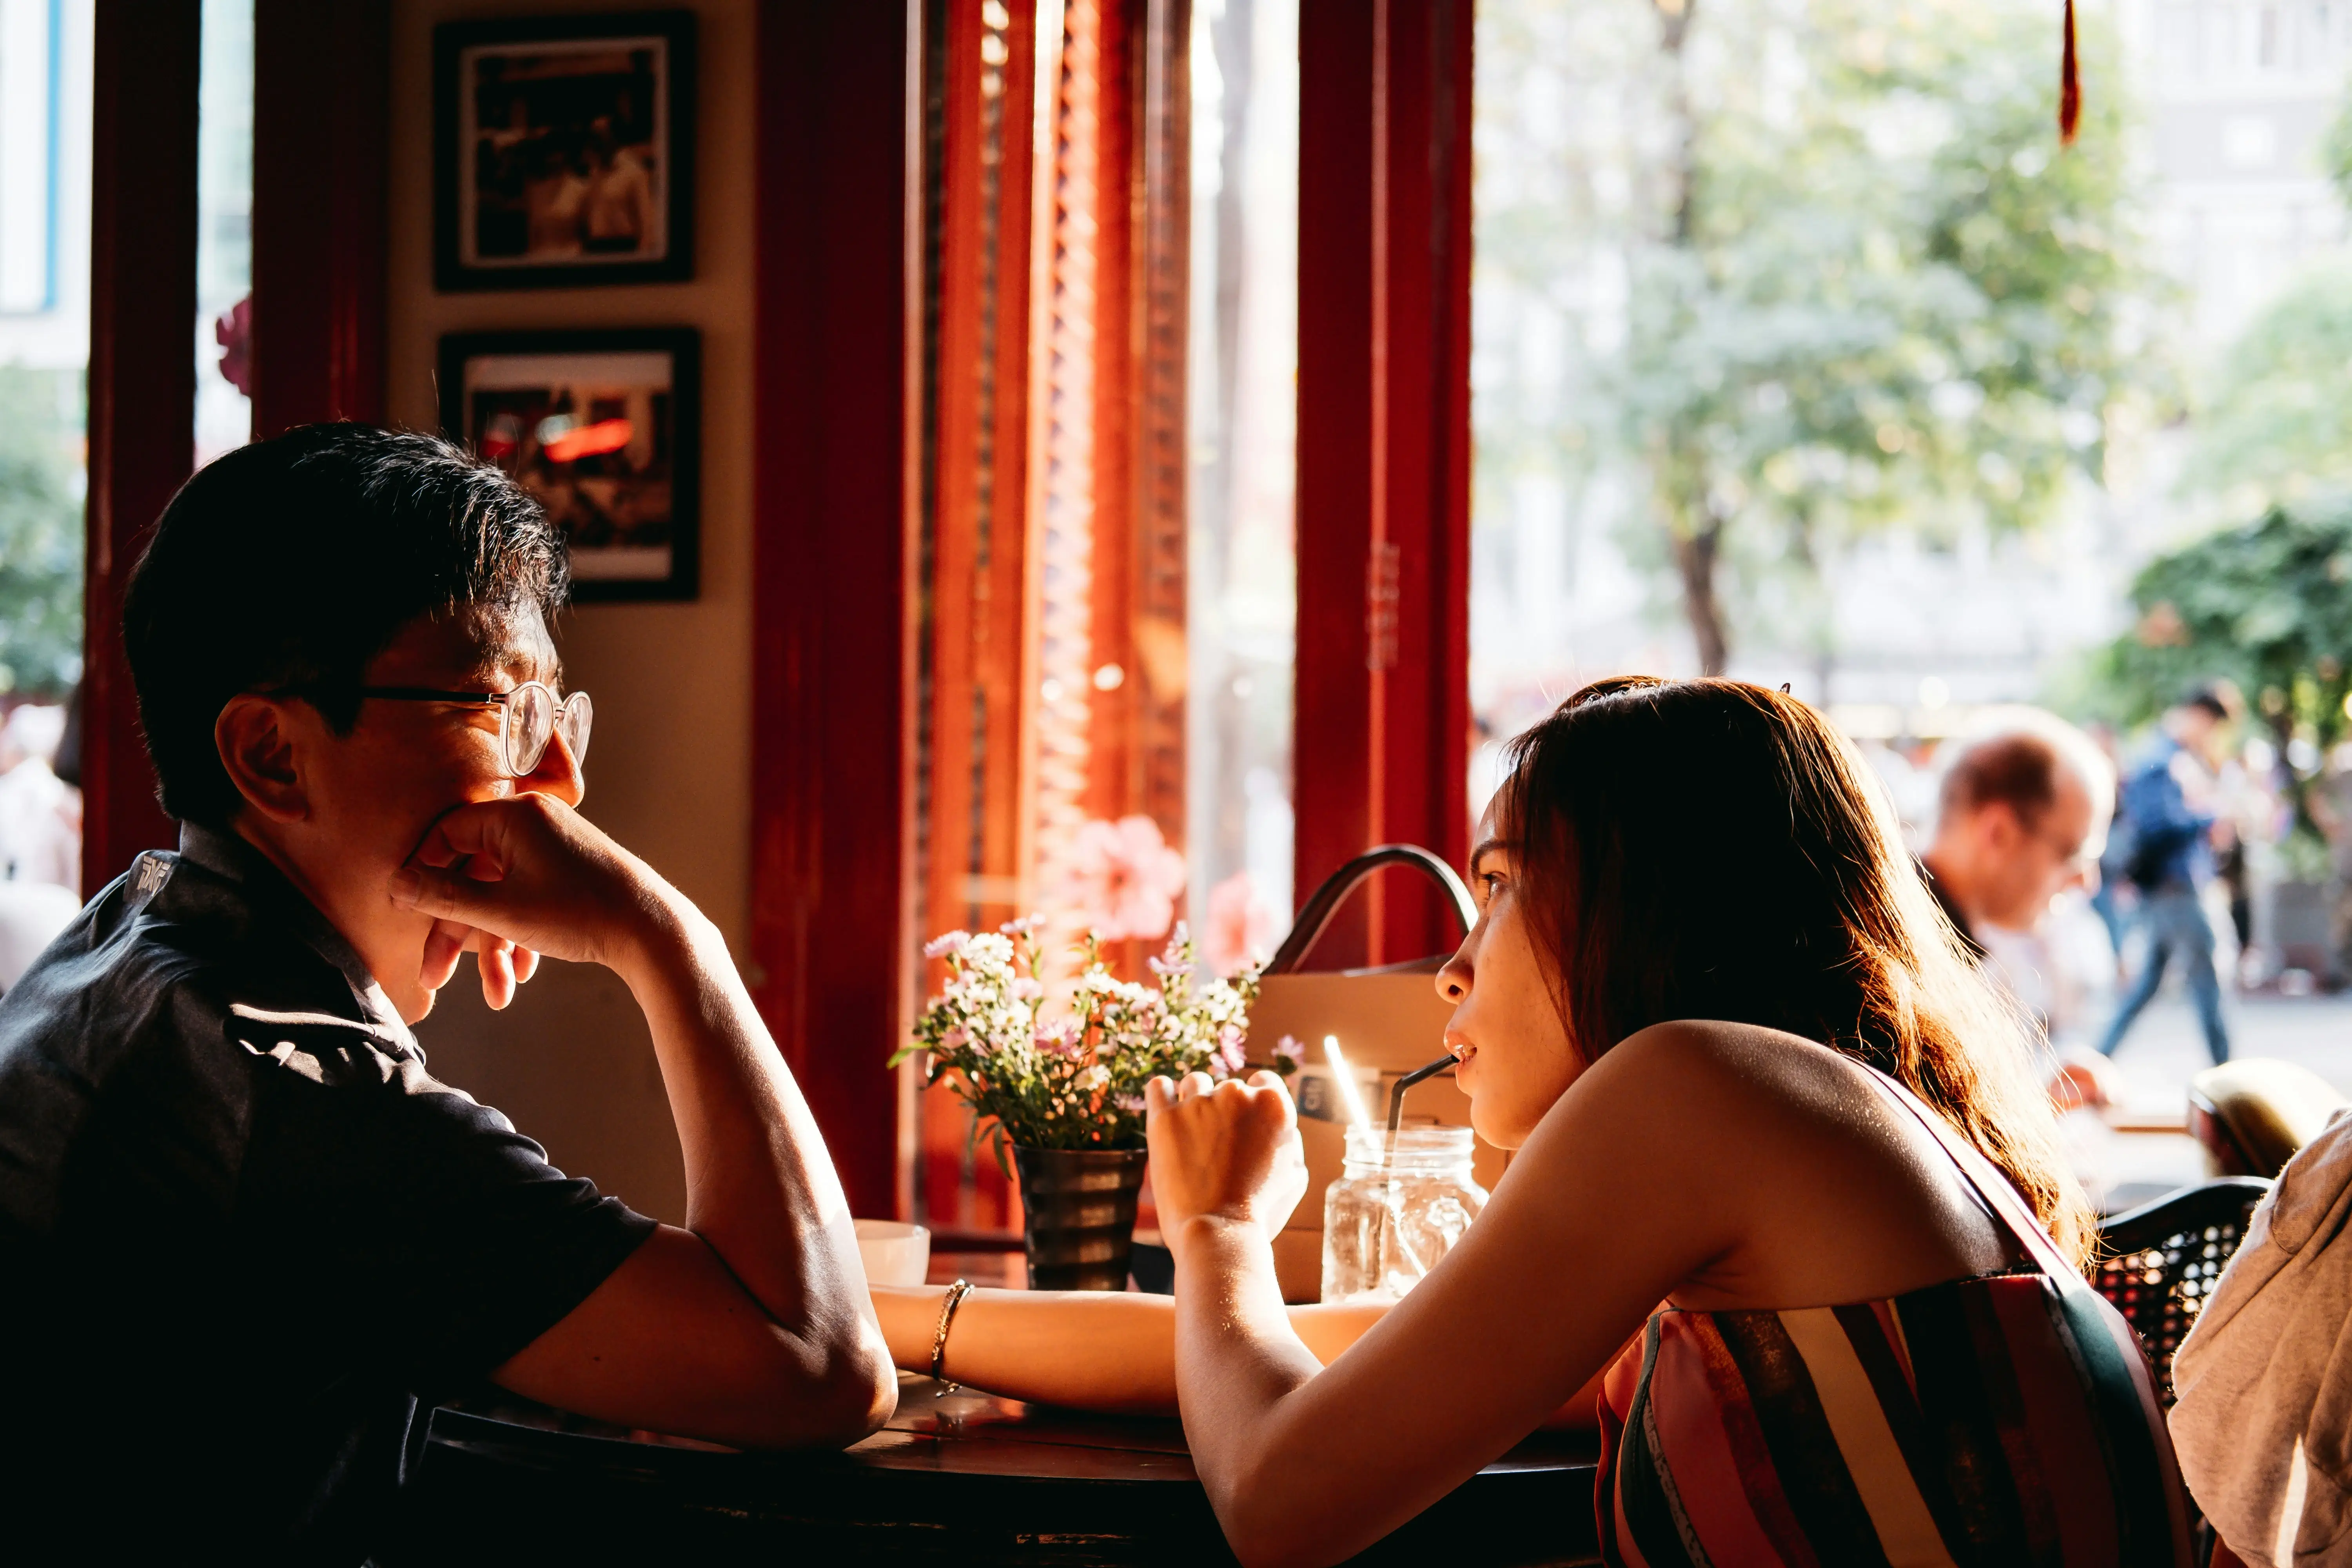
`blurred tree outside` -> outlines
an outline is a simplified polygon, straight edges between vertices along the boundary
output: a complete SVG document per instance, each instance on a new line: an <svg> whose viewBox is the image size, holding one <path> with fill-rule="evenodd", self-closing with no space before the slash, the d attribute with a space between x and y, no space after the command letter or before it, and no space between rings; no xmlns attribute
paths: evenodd
<svg viewBox="0 0 2352 1568"><path fill-rule="evenodd" d="M2148 563L2132 585L2137 625L2099 654L2097 679L2106 715L2129 725L2150 720L2200 681L2227 677L2242 688L2284 765L2294 821L2289 860L2306 875L2317 870L2320 842L2341 832L2321 790L2321 764L2327 752L2351 734L2352 658L2352 507L2341 500L2305 506L2273 506L2254 522L2216 532Z"/></svg>
<svg viewBox="0 0 2352 1568"><path fill-rule="evenodd" d="M2178 487L2193 520L2218 529L2148 563L2132 587L2136 625L2096 655L2073 705L2128 726L2152 719L2197 680L2227 676L2246 690L2275 751L2278 782L2294 811L2287 862L2306 878L2324 874L2323 840L2344 845L2352 831L2342 805L2331 805L2330 759L2352 728L2352 267L2333 257L2294 281L2253 318L2222 354L2193 412L2193 436ZM2348 96L2321 150L2337 188L2352 199L2352 95Z"/></svg>
<svg viewBox="0 0 2352 1568"><path fill-rule="evenodd" d="M81 468L78 449L83 435L81 374L0 365L0 698L22 695L59 700L79 678L82 667L84 534Z"/></svg>
<svg viewBox="0 0 2352 1568"><path fill-rule="evenodd" d="M1623 68L1616 135L1587 135L1562 180L1486 197L1479 265L1553 297L1584 328L1556 351L1583 361L1569 405L1483 420L1480 483L1498 487L1534 443L1578 453L1593 473L1615 468L1642 496L1631 553L1680 600L1705 670L1720 673L1743 632L1768 632L1794 647L1833 635L1818 605L1822 570L1850 540L1897 522L1932 542L1972 524L2031 530L2065 501L2073 476L2099 479L2110 415L2123 403L2162 404L2169 386L2147 342L2164 295L2136 235L2113 32L2095 13L2083 16L2086 110L2078 144L2060 149L2053 124L2058 31L2051 6L2013 0L1602 0L1573 25ZM1581 222L1595 235L1582 267L1561 267L1559 228Z"/></svg>

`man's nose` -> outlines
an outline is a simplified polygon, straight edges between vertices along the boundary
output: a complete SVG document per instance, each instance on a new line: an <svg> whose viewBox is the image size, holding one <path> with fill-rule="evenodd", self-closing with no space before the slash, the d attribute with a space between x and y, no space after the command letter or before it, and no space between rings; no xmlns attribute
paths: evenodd
<svg viewBox="0 0 2352 1568"><path fill-rule="evenodd" d="M560 727L551 738L535 769L522 783L526 790L551 795L576 808L585 796L584 771Z"/></svg>

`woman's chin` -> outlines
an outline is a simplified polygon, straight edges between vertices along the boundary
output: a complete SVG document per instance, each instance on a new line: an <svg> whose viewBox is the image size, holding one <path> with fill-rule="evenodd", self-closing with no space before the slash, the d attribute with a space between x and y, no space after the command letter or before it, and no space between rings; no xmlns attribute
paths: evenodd
<svg viewBox="0 0 2352 1568"><path fill-rule="evenodd" d="M1470 1117L1471 1126L1477 1138L1491 1146L1507 1150L1517 1149L1524 1140L1526 1130L1517 1127L1496 1125L1500 1120L1473 1092Z"/></svg>

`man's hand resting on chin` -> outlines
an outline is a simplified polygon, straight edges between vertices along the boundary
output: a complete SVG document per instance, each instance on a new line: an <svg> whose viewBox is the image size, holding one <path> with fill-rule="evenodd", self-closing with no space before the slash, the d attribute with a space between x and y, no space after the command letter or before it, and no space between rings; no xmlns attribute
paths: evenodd
<svg viewBox="0 0 2352 1568"><path fill-rule="evenodd" d="M424 984L436 989L446 983L462 952L472 949L480 956L486 997L493 1007L503 1007L518 983L530 977L540 955L604 964L631 981L654 947L700 919L690 904L651 868L551 794L530 794L456 807L438 820L388 889L394 903L436 917L423 957Z"/></svg>

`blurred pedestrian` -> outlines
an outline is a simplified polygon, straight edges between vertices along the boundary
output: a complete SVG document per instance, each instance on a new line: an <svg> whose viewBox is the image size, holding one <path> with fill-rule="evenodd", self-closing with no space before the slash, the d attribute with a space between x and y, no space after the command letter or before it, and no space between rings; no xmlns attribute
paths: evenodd
<svg viewBox="0 0 2352 1568"><path fill-rule="evenodd" d="M2100 861L2098 883L2089 895L2089 905L2103 923L2119 963L2126 926L2126 912L2120 900L2124 890L2121 864L2116 858L2120 844L2120 837L2111 832ZM2120 815L2120 752L2115 730L2105 723L2092 723L2084 731L2099 751L2107 766L2108 776L2117 782L2110 793L2110 821Z"/></svg>
<svg viewBox="0 0 2352 1568"><path fill-rule="evenodd" d="M15 708L0 729L0 881L18 881L74 889L79 888L81 805L78 790L58 778L51 767L68 722L65 707L27 704Z"/></svg>
<svg viewBox="0 0 2352 1568"><path fill-rule="evenodd" d="M2122 849L2126 876L2140 890L2138 922L2148 933L2148 952L2137 980L2121 1002L2098 1049L2111 1057L2177 957L2182 965L2213 1062L2228 1060L2229 1044L2214 961L2216 936L2202 903L2202 890L2216 874L2211 833L2218 816L2218 769L2228 753L2229 732L2242 713L2242 700L2227 681L2200 686L2165 713L2157 740L2125 780L2117 832L2128 838Z"/></svg>

